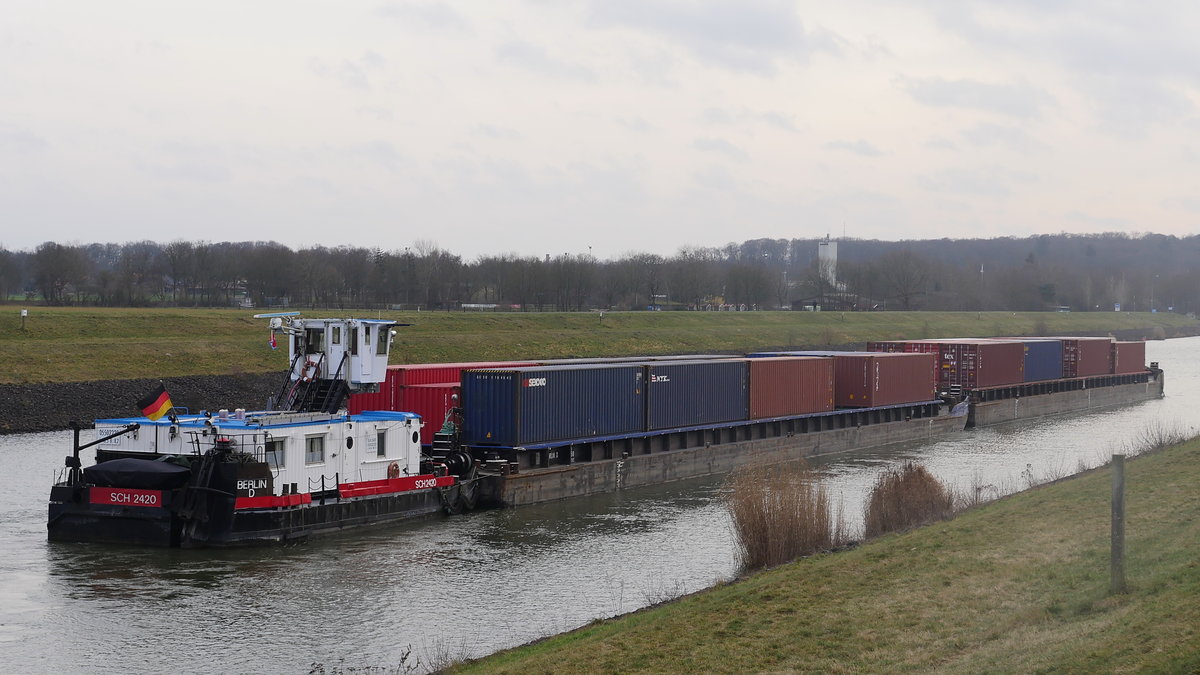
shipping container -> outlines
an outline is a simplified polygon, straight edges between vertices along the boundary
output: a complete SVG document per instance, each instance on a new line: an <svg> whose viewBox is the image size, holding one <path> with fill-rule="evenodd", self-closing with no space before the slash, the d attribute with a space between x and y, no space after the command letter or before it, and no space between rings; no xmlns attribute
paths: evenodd
<svg viewBox="0 0 1200 675"><path fill-rule="evenodd" d="M1108 374L1112 372L1112 338L1104 337L1056 337L1050 338L1058 340L1063 344L1063 378L1087 377Z"/></svg>
<svg viewBox="0 0 1200 675"><path fill-rule="evenodd" d="M945 391L963 390L1015 384L1024 382L1024 370L1025 350L1022 342L990 339L958 338L951 340L933 340L925 342L938 344L939 353L939 384Z"/></svg>
<svg viewBox="0 0 1200 675"><path fill-rule="evenodd" d="M396 410L415 413L422 417L424 425L421 430L421 442L427 445L432 443L434 434L438 432L443 425L448 411L457 404L461 395L461 383L456 381L444 383L413 385L399 388Z"/></svg>
<svg viewBox="0 0 1200 675"><path fill-rule="evenodd" d="M741 358L697 361L668 361L645 364L647 393L646 409L647 431L721 423L748 419L748 359Z"/></svg>
<svg viewBox="0 0 1200 675"><path fill-rule="evenodd" d="M796 350L794 351L778 351L756 352L747 355L747 358L793 357L831 357L847 355L867 355L877 353L877 351L850 351L828 350Z"/></svg>
<svg viewBox="0 0 1200 675"><path fill-rule="evenodd" d="M520 446L535 443L633 433L643 430L646 392L644 367L638 365L562 365L462 371L462 404L464 408L463 441L472 445Z"/></svg>
<svg viewBox="0 0 1200 675"><path fill-rule="evenodd" d="M349 396L346 402L347 409L350 414L359 414L365 411L392 411L397 410L394 404L394 387L386 380L379 384L379 391L370 393L357 393Z"/></svg>
<svg viewBox="0 0 1200 675"><path fill-rule="evenodd" d="M651 362L672 361L685 361L719 359L744 358L736 355L717 355L702 354L698 355L670 355L648 356L618 357L582 357L542 360L536 361L532 365L575 365L598 364L642 364Z"/></svg>
<svg viewBox="0 0 1200 675"><path fill-rule="evenodd" d="M1125 342L1119 341L1112 344L1113 374L1133 374L1145 371L1145 342Z"/></svg>
<svg viewBox="0 0 1200 675"><path fill-rule="evenodd" d="M350 395L347 401L347 409L352 415L368 410L404 411L399 396L399 389L404 386L450 382L459 382L461 370L472 368L494 368L533 365L529 362L464 362L458 363L401 364L388 366L385 379L379 386L379 392Z"/></svg>
<svg viewBox="0 0 1200 675"><path fill-rule="evenodd" d="M434 384L461 381L461 374L462 370L520 367L538 365L531 361L493 361L489 362L469 362L447 363L410 364L392 365L388 367L388 379L393 382L393 386L398 387L426 384Z"/></svg>
<svg viewBox="0 0 1200 675"><path fill-rule="evenodd" d="M867 351L871 352L894 353L902 353L914 351L908 347L915 341L907 340L894 340L892 341L872 341L867 343Z"/></svg>
<svg viewBox="0 0 1200 675"><path fill-rule="evenodd" d="M847 354L834 356L835 402L836 407L872 407L931 401L936 398L934 383L936 355L925 353L896 353Z"/></svg>
<svg viewBox="0 0 1200 675"><path fill-rule="evenodd" d="M811 357L755 358L749 362L749 414L752 419L790 416L829 411L834 408L833 369L833 360L829 358Z"/></svg>
<svg viewBox="0 0 1200 675"><path fill-rule="evenodd" d="M1063 377L1063 354L1061 341L1056 339L1025 339L1019 340L1024 346L1024 382L1030 382L1060 379Z"/></svg>

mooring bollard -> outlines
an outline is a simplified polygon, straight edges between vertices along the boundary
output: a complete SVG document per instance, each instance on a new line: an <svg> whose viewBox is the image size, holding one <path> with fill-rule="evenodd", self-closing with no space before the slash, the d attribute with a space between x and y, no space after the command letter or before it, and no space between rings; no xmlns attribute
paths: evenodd
<svg viewBox="0 0 1200 675"><path fill-rule="evenodd" d="M1111 537L1110 594L1124 593L1126 589L1125 567L1124 563L1125 553L1125 505L1124 501L1125 483L1125 454L1114 454L1112 458L1112 496Z"/></svg>

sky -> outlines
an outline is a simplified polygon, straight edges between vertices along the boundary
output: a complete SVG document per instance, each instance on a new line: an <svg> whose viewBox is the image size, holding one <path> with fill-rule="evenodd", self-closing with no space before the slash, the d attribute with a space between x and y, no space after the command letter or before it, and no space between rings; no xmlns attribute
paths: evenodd
<svg viewBox="0 0 1200 675"><path fill-rule="evenodd" d="M612 257L635 251L672 255L683 246L716 246L758 238L848 237L892 240L1121 231L1200 234L1200 3L1176 2L911 0L907 2L740 0L495 0L468 2L146 1L6 0L0 25L0 247L30 251L43 242L275 241L293 248L348 245L393 250L432 244L467 258L502 253Z"/></svg>

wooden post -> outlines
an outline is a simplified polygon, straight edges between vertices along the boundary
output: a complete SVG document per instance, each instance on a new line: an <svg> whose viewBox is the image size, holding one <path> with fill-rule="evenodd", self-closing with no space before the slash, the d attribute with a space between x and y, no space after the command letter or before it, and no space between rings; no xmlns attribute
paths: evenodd
<svg viewBox="0 0 1200 675"><path fill-rule="evenodd" d="M1110 594L1124 593L1126 589L1125 566L1125 454L1114 454L1112 460L1111 562L1110 569L1111 573Z"/></svg>

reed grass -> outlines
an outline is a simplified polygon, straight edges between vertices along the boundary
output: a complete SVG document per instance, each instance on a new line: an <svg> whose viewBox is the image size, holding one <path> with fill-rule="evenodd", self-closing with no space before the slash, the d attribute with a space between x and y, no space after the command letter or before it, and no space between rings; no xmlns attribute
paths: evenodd
<svg viewBox="0 0 1200 675"><path fill-rule="evenodd" d="M744 571L757 570L776 566L803 556L832 549L844 544L847 538L844 520L834 516L828 494L816 475L801 461L786 464L748 466L733 472L727 482L728 489L726 499L738 543L739 560Z"/></svg>
<svg viewBox="0 0 1200 675"><path fill-rule="evenodd" d="M908 462L901 466L886 470L877 480L871 491L865 507L864 522L864 536L870 538L891 532L902 531L952 517L956 511L954 495L949 489L921 465Z"/></svg>

